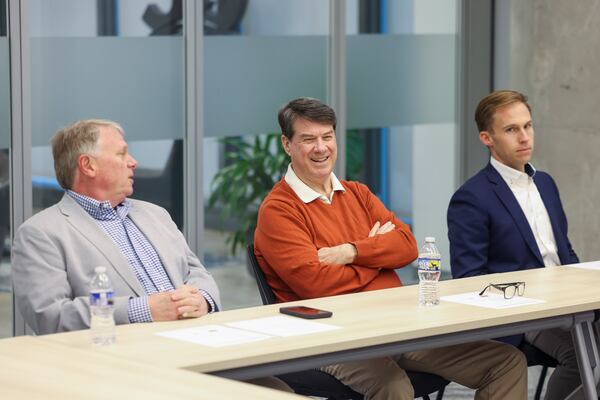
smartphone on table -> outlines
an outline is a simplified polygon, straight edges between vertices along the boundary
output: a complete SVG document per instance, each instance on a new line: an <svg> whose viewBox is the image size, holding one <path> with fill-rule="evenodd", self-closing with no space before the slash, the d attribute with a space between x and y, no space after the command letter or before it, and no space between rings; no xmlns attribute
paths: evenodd
<svg viewBox="0 0 600 400"><path fill-rule="evenodd" d="M332 316L332 312L315 308L303 306L289 306L285 307L282 307L279 309L281 313L297 317L308 319L314 319L327 318Z"/></svg>

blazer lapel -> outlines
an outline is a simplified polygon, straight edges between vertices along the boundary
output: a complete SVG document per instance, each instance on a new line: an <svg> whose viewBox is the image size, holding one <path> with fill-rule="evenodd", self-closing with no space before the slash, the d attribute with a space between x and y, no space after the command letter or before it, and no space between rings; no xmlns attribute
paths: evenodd
<svg viewBox="0 0 600 400"><path fill-rule="evenodd" d="M514 195L506 183L492 165L488 164L486 171L489 181L493 184L495 193L511 215L525 242L536 257L540 263L540 265L544 265L541 254L530 226L519 204Z"/></svg>
<svg viewBox="0 0 600 400"><path fill-rule="evenodd" d="M141 296L145 295L145 292L127 261L120 250L109 236L85 210L73 199L66 193L58 205L62 213L73 228L80 232L82 236L88 240L90 244L103 254L117 273L124 280L134 293Z"/></svg>
<svg viewBox="0 0 600 400"><path fill-rule="evenodd" d="M132 206L130 210L129 215L140 230L144 234L156 251L164 267L166 272L175 288L183 285L183 281L181 275L177 270L178 260L178 255L170 248L162 230L157 225L158 221L145 211L139 202L132 201Z"/></svg>

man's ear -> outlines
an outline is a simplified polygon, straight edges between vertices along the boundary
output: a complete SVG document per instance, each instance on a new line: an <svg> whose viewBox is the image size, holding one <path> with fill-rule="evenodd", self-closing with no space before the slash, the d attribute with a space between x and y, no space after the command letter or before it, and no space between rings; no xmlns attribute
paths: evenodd
<svg viewBox="0 0 600 400"><path fill-rule="evenodd" d="M90 177L94 177L97 172L97 164L94 158L87 154L81 154L78 158L77 162L77 166L79 173L85 176Z"/></svg>
<svg viewBox="0 0 600 400"><path fill-rule="evenodd" d="M479 138L482 143L483 144L487 147L490 148L493 144L493 140L489 131L481 131L479 134Z"/></svg>
<svg viewBox="0 0 600 400"><path fill-rule="evenodd" d="M290 147L290 142L288 138L284 135L282 134L281 138L281 142L284 150L288 156L291 156Z"/></svg>

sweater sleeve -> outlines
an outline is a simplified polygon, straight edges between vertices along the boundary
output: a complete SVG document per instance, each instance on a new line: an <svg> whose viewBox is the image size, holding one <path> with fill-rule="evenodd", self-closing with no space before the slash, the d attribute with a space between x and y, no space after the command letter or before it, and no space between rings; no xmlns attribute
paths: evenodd
<svg viewBox="0 0 600 400"><path fill-rule="evenodd" d="M268 269L261 265L265 271L268 280L270 269L290 288L301 298L312 298L357 292L361 290L379 275L379 270L353 265L327 264L319 262L316 246L304 215L290 204L280 201L267 201L261 206L255 236L255 248L261 264L266 262Z"/></svg>
<svg viewBox="0 0 600 400"><path fill-rule="evenodd" d="M378 221L382 225L389 221L395 225L395 229L388 233L349 242L357 248L357 255L354 261L355 265L371 268L382 269L396 269L405 266L417 258L418 252L416 241L409 227L395 216L393 212L387 210L383 203L364 185L358 183L356 187L357 192L364 204L371 220L371 225L368 230Z"/></svg>

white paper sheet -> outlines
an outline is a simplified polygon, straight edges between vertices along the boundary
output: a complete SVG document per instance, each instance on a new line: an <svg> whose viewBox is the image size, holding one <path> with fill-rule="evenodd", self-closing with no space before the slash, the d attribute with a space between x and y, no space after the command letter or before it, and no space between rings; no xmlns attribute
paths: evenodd
<svg viewBox="0 0 600 400"><path fill-rule="evenodd" d="M534 299L520 296L516 296L510 299L505 299L502 294L491 293L487 293L486 296L479 296L479 292L473 292L441 297L441 300L488 308L500 309L524 306L529 305L544 303L544 300Z"/></svg>
<svg viewBox="0 0 600 400"><path fill-rule="evenodd" d="M338 329L342 327L293 317L283 316L268 317L229 323L226 325L237 328L264 333L270 335L285 337L302 335L328 331Z"/></svg>
<svg viewBox="0 0 600 400"><path fill-rule="evenodd" d="M578 268L585 269L596 270L600 270L600 261L595 261L591 262L581 263L576 264L566 265L566 267Z"/></svg>
<svg viewBox="0 0 600 400"><path fill-rule="evenodd" d="M267 339L271 337L260 333L237 329L220 325L209 325L207 326L196 327L162 332L156 333L156 335L203 345L211 347L221 347L234 345L257 341Z"/></svg>

